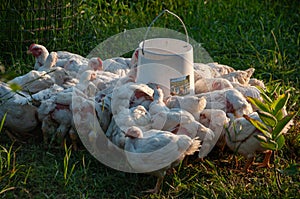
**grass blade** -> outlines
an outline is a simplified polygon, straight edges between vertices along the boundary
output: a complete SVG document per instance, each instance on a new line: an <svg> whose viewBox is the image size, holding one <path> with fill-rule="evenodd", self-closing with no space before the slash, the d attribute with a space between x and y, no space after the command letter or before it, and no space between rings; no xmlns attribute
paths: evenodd
<svg viewBox="0 0 300 199"><path fill-rule="evenodd" d="M274 89L270 90L271 97L272 95L273 97L276 93L277 91L278 93L278 90L280 83L278 83L273 87L272 88Z"/></svg>
<svg viewBox="0 0 300 199"><path fill-rule="evenodd" d="M1 132L4 125L4 123L6 119L7 113L5 113L1 121L0 128L0 132Z"/></svg>

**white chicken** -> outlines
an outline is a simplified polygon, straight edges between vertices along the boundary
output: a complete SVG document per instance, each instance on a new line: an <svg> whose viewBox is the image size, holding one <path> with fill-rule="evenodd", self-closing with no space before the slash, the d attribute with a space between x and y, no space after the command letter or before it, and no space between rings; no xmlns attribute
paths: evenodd
<svg viewBox="0 0 300 199"><path fill-rule="evenodd" d="M133 52L130 62L130 68L133 69L137 67L139 54L139 48L138 48Z"/></svg>
<svg viewBox="0 0 300 199"><path fill-rule="evenodd" d="M222 78L204 78L197 80L195 83L195 94L197 94L209 92L217 90L222 90L228 88L233 88L232 84L226 79Z"/></svg>
<svg viewBox="0 0 300 199"><path fill-rule="evenodd" d="M64 67L68 62L75 65L84 65L82 64L87 65L89 60L87 58L83 57L80 55L73 53L65 51L57 51L58 60L56 65L60 67ZM73 66L75 67L77 66Z"/></svg>
<svg viewBox="0 0 300 199"><path fill-rule="evenodd" d="M95 143L94 142L94 140L97 139L98 135L94 130L99 126L96 111L99 107L97 107L98 105L94 100L86 98L80 91L76 89L73 92L71 110L73 114L73 121L72 125L73 129L76 129L80 134L80 138L85 140L84 144L87 144L87 140L92 143L89 144ZM73 143L73 147L75 144L75 147L78 140L77 139L77 134L75 131L72 135L69 131L70 138L71 136ZM91 133L92 130L95 133Z"/></svg>
<svg viewBox="0 0 300 199"><path fill-rule="evenodd" d="M142 105L138 105L138 106L130 108L131 109L121 109L119 113L114 115L113 116L106 132L107 137L116 145L121 148L124 148L124 144L125 140L124 131L130 127L133 126L137 126L143 130L147 131L151 129L151 117L149 113Z"/></svg>
<svg viewBox="0 0 300 199"><path fill-rule="evenodd" d="M213 62L215 63L208 63L207 65L209 66L216 71L221 75L224 75L235 71L235 69L229 66L217 63L218 62Z"/></svg>
<svg viewBox="0 0 300 199"><path fill-rule="evenodd" d="M114 120L121 130L125 131L128 127L132 126L136 126L140 128L144 131L150 130L151 126L151 116L149 112L141 105L138 105L138 106L130 108L131 109L123 109L117 114L113 116Z"/></svg>
<svg viewBox="0 0 300 199"><path fill-rule="evenodd" d="M254 86L246 85L241 85L240 83L232 82L233 87L236 89L246 97L250 97L260 99L262 102L261 94L260 90Z"/></svg>
<svg viewBox="0 0 300 199"><path fill-rule="evenodd" d="M111 87L115 87L117 82L118 81L120 80L120 76L116 74L106 71L97 71L95 79L94 78L93 82L99 90L103 90L108 88Z"/></svg>
<svg viewBox="0 0 300 199"><path fill-rule="evenodd" d="M108 128L106 132L106 137L115 145L121 149L124 149L125 143L125 134L119 126L120 125L117 125L113 117L112 118Z"/></svg>
<svg viewBox="0 0 300 199"><path fill-rule="evenodd" d="M95 80L92 81L99 90L96 95L94 99L98 102L105 96L109 94L114 94L112 93L116 90L115 89L130 82L133 83L135 83L134 78L130 76L120 77L117 75L113 73L105 71L97 71L97 75Z"/></svg>
<svg viewBox="0 0 300 199"><path fill-rule="evenodd" d="M264 90L266 89L264 82L261 80L259 80L255 78L250 78L249 82L248 83L249 85L254 86L258 86Z"/></svg>
<svg viewBox="0 0 300 199"><path fill-rule="evenodd" d="M202 142L202 146L198 154L198 158L204 158L212 149L219 138L219 135L215 135L215 133L211 130L195 120L192 114L184 110L176 108L172 108L169 112L160 112L152 116L152 128L155 129L168 131L178 135L186 135L192 138L198 137Z"/></svg>
<svg viewBox="0 0 300 199"><path fill-rule="evenodd" d="M89 70L92 69L90 70L98 71L102 71L103 69L103 60L102 62L101 58L97 57L93 57L89 60L88 64ZM79 73L81 72L79 69Z"/></svg>
<svg viewBox="0 0 300 199"><path fill-rule="evenodd" d="M206 127L212 130L219 138L216 144L217 146L223 150L226 144L225 139L225 134L226 130L225 129L228 125L230 121L231 120L227 117L225 112L221 110L215 109L204 109L200 114L199 122L202 124Z"/></svg>
<svg viewBox="0 0 300 199"><path fill-rule="evenodd" d="M161 184L165 175L167 170L176 166L183 160L186 155L191 155L198 151L200 147L200 141L195 138L193 139L185 135L175 135L169 132L156 130L147 131L143 133L142 130L137 127L130 127L125 134L126 137L125 144L126 155L129 163L136 172L148 173L157 177L157 182L154 189L149 190L146 192L154 193L158 193L160 190Z"/></svg>
<svg viewBox="0 0 300 199"><path fill-rule="evenodd" d="M49 71L54 67L55 67L58 57L57 59L57 53L55 52L51 52L48 56L44 64L44 65L41 66L36 70L41 71L47 71L45 72Z"/></svg>
<svg viewBox="0 0 300 199"><path fill-rule="evenodd" d="M55 83L53 79L52 79L50 75L43 71L38 71L32 70L26 74L15 78L9 81L8 80L8 84L16 84L20 86L22 90L22 91L30 93L36 93L42 90L46 89L50 87Z"/></svg>
<svg viewBox="0 0 300 199"><path fill-rule="evenodd" d="M65 88L68 88L74 86L78 83L78 80L76 79L76 75L72 76L71 77L70 72L66 71L65 69L61 67L57 67L56 65L58 58L58 56L56 52L51 52L48 56L44 65L39 68L38 71L43 71L47 72L48 75L52 77L53 80L56 84Z"/></svg>
<svg viewBox="0 0 300 199"><path fill-rule="evenodd" d="M42 130L44 138L44 144L47 146L49 142L49 138L53 138L58 137L63 145L63 139L67 137L71 139L73 145L73 149L77 150L78 137L76 131L79 125L75 126L73 118L76 116L72 113L76 113L77 119L79 114L80 115L84 114L85 117L82 117L78 120L75 121L79 124L79 120L82 123L81 128L84 128L84 124L88 124L94 121L88 117L88 112L91 112L95 115L94 109L91 110L87 108L87 103L91 101L85 98L85 94L79 90L75 88L70 88L62 91L58 93L52 95L51 98L42 101L40 106L38 108L38 117L42 124ZM79 103L78 100L80 97L81 101Z"/></svg>
<svg viewBox="0 0 300 199"><path fill-rule="evenodd" d="M200 79L207 78L212 78L219 77L220 75L220 73L216 70L208 65L209 64L198 63L194 63L194 80L195 82Z"/></svg>
<svg viewBox="0 0 300 199"><path fill-rule="evenodd" d="M49 54L48 50L43 46L38 44L33 44L35 43L31 44L27 52L28 54L32 54L35 58L35 61L34 70L38 70L40 67L44 65L47 58Z"/></svg>
<svg viewBox="0 0 300 199"><path fill-rule="evenodd" d="M206 109L219 109L225 111L228 115L232 114L236 117L241 117L245 114L249 114L253 112L252 106L251 105L240 92L235 89L223 89L225 90L221 90L210 92L199 94L196 96L201 97L205 97L207 102L206 105Z"/></svg>
<svg viewBox="0 0 300 199"><path fill-rule="evenodd" d="M156 114L160 112L169 111L169 109L166 105L163 100L164 96L163 94L163 90L155 85L151 86L150 84L151 89L152 87L154 91L153 96L153 101L149 106L149 111L150 115L154 116ZM149 87L149 84L148 85Z"/></svg>
<svg viewBox="0 0 300 199"><path fill-rule="evenodd" d="M72 118L72 114L70 110L69 105L56 103L56 100L57 96L53 96L52 98L42 101L42 102L38 109L38 115L39 119L42 123L42 130L44 138L44 143L47 147L49 141L49 137L51 138L54 136L58 135L59 138L62 139L66 136L71 127Z"/></svg>
<svg viewBox="0 0 300 199"><path fill-rule="evenodd" d="M125 76L129 73L131 65L130 59L129 58L115 57L116 58L107 59L103 61L103 67L104 71L106 71L119 75L121 77Z"/></svg>
<svg viewBox="0 0 300 199"><path fill-rule="evenodd" d="M24 93L23 96L25 97L21 98L18 98L14 100L15 103L23 105L29 103L33 104L36 103L39 105L39 104L42 100L46 100L48 99L57 93L62 91L65 89L55 84L52 85L52 86L46 89L40 91L32 95L28 95Z"/></svg>
<svg viewBox="0 0 300 199"><path fill-rule="evenodd" d="M75 132L75 128L73 124L73 115L71 109L72 109L72 100L75 91L77 94L74 96L81 96L85 98L87 97L94 96L95 91L96 87L91 83L93 77L94 71L87 71L83 73L79 84L74 87L69 88L57 93L50 98L41 102L41 104L38 109L38 115L41 122L42 120L42 129L45 141L48 141L49 134L58 134L61 139L62 139L71 132L71 139L74 145L75 150L77 148L76 144L76 140L77 134L73 132ZM79 108L85 104L83 103L78 103L76 108Z"/></svg>
<svg viewBox="0 0 300 199"><path fill-rule="evenodd" d="M146 108L148 108L150 104L153 100L153 96L154 90L149 87L145 84L140 84L132 82L128 82L127 84L121 85L113 90L111 104L111 108L113 115L117 115L122 109L127 109L134 106L141 105L145 107Z"/></svg>
<svg viewBox="0 0 300 199"><path fill-rule="evenodd" d="M261 92L257 87L248 85L246 86L247 85L242 85L238 83L234 82L232 82L232 84L234 87L236 89L241 93L247 98L248 97L256 98L260 100L261 101L263 101L263 98L261 96ZM256 111L257 109L257 107L255 105L251 104L253 111Z"/></svg>
<svg viewBox="0 0 300 199"><path fill-rule="evenodd" d="M73 62L74 65L78 64L79 65L83 65L81 64L87 65L89 60L88 59L83 57L80 55L73 53L65 51L57 51L57 59L56 66L60 67L64 67L69 61ZM27 52L28 54L32 54L35 58L36 60L35 64L34 69L37 70L42 66L44 65L49 53L46 47L42 45L32 43L34 44L31 44Z"/></svg>
<svg viewBox="0 0 300 199"><path fill-rule="evenodd" d="M27 104L21 105L14 101L19 101L24 97L12 91L6 83L0 82L0 118L3 118L4 114L7 113L6 119L4 125L4 126L10 133L11 136L15 138L22 141L28 141L25 139L35 135L38 129L39 122L36 117L37 112L37 108L31 104Z"/></svg>
<svg viewBox="0 0 300 199"><path fill-rule="evenodd" d="M269 163L272 152L272 151L266 149L261 146L260 142L255 136L255 135L259 135L263 136L263 134L257 129L248 121L243 117L239 118L237 118L232 122L228 128L228 133L225 134L226 142L227 146L233 151L235 151L242 155L247 159L247 163L245 165L244 169L245 173L250 171L250 167L253 163L254 162L255 154L258 152L262 152L266 153L263 163L259 164L259 167L270 167ZM257 112L253 112L248 116L255 119L261 121L261 120L258 115Z"/></svg>
<svg viewBox="0 0 300 199"><path fill-rule="evenodd" d="M66 62L65 61L67 62L63 65L63 67L66 71L73 72L74 72L74 76L78 73L79 69L83 63L77 58L75 57L71 57L71 58L64 61L62 62ZM58 67L61 63L59 62L62 60L58 61Z"/></svg>
<svg viewBox="0 0 300 199"><path fill-rule="evenodd" d="M88 70L81 74L79 82L76 86L76 88L80 90L89 97L94 97L98 90L98 89L93 82L96 78L96 72L91 70Z"/></svg>
<svg viewBox="0 0 300 199"><path fill-rule="evenodd" d="M79 83L79 80L70 75L64 68L58 67L52 67L52 68L48 73L52 78L56 84L63 87L64 88L69 88L74 86Z"/></svg>
<svg viewBox="0 0 300 199"><path fill-rule="evenodd" d="M72 57L64 67L64 69L68 71L73 77L78 78L79 78L82 73L88 70L98 71L102 71L103 70L103 66L102 61L99 57L91 57L93 58L89 59L87 65L86 64L82 64L78 63Z"/></svg>
<svg viewBox="0 0 300 199"><path fill-rule="evenodd" d="M167 107L171 109L172 108L179 108L187 111L193 115L196 121L197 119L198 121L200 113L206 106L206 99L203 97L189 96L172 96L168 98L166 102Z"/></svg>
<svg viewBox="0 0 300 199"><path fill-rule="evenodd" d="M95 104L97 105L95 105L97 116L100 126L104 132L106 132L108 128L111 121L112 115L111 108L111 94L107 94L98 102L96 99Z"/></svg>
<svg viewBox="0 0 300 199"><path fill-rule="evenodd" d="M235 82L239 83L243 85L247 85L249 81L255 70L254 68L250 68L244 71L242 70L238 70L227 74L221 75L221 78L224 78L230 81L231 82Z"/></svg>

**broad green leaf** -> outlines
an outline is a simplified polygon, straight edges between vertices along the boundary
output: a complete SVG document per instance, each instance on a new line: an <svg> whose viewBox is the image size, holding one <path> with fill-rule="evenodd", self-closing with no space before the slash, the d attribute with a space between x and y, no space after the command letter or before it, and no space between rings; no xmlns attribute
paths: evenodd
<svg viewBox="0 0 300 199"><path fill-rule="evenodd" d="M284 117L282 110L280 112L279 110L275 116L278 122L280 120Z"/></svg>
<svg viewBox="0 0 300 199"><path fill-rule="evenodd" d="M1 121L0 128L0 132L1 132L4 125L4 123L6 119L7 113L5 113Z"/></svg>
<svg viewBox="0 0 300 199"><path fill-rule="evenodd" d="M288 99L289 99L290 95L288 92L287 94L283 94L281 95L273 102L271 106L271 110L273 111L273 115L276 115L278 111L282 109L287 103Z"/></svg>
<svg viewBox="0 0 300 199"><path fill-rule="evenodd" d="M244 118L248 120L251 124L264 134L266 137L271 138L272 138L272 136L269 132L269 130L267 126L261 122L248 116L249 115L243 115Z"/></svg>
<svg viewBox="0 0 300 199"><path fill-rule="evenodd" d="M267 149L275 151L277 150L277 144L274 142L268 142L266 143L264 142L259 143L261 144L261 146Z"/></svg>
<svg viewBox="0 0 300 199"><path fill-rule="evenodd" d="M275 127L277 123L277 119L271 114L267 112L258 110L257 113L258 113L260 118L263 122L264 123L269 126L271 127Z"/></svg>
<svg viewBox="0 0 300 199"><path fill-rule="evenodd" d="M257 107L257 108L266 112L270 112L270 109L268 105L266 104L265 104L258 99L257 98L247 97L247 100L252 104Z"/></svg>
<svg viewBox="0 0 300 199"><path fill-rule="evenodd" d="M261 135L255 135L253 136L261 142L268 142L267 138L265 136Z"/></svg>
<svg viewBox="0 0 300 199"><path fill-rule="evenodd" d="M282 133L276 140L276 142L278 145L278 150L281 150L282 148L285 144L285 139Z"/></svg>
<svg viewBox="0 0 300 199"><path fill-rule="evenodd" d="M16 92L22 90L22 87L18 84L14 83L10 83L12 84L9 84L9 86L12 90L12 91Z"/></svg>
<svg viewBox="0 0 300 199"><path fill-rule="evenodd" d="M296 112L290 115L285 116L282 120L278 121L277 125L276 126L272 132L272 136L275 140L283 133L283 129L287 128L289 124L289 122L293 119L295 115L297 115L298 112Z"/></svg>

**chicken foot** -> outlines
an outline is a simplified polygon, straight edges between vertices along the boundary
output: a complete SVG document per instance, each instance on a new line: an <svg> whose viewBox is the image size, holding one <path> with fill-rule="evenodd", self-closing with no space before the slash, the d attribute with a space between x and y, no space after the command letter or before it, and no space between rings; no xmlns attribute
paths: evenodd
<svg viewBox="0 0 300 199"><path fill-rule="evenodd" d="M257 164L257 168L263 168L267 167L265 168L270 168L270 160L272 153L272 151L270 150L265 153L265 157L262 163L257 163L256 166Z"/></svg>
<svg viewBox="0 0 300 199"><path fill-rule="evenodd" d="M248 158L246 164L244 168L244 172L247 173L251 173L254 171L250 170L250 166L253 164L255 157L250 157L252 158Z"/></svg>
<svg viewBox="0 0 300 199"><path fill-rule="evenodd" d="M159 193L161 186L161 185L163 181L164 177L158 177L157 180L156 184L154 188L155 189L150 189L142 192L148 193L155 194Z"/></svg>
<svg viewBox="0 0 300 199"><path fill-rule="evenodd" d="M78 145L77 144L78 140L78 136L75 130L71 127L71 129L69 131L69 136L72 142L72 146L75 152L76 151L78 150Z"/></svg>

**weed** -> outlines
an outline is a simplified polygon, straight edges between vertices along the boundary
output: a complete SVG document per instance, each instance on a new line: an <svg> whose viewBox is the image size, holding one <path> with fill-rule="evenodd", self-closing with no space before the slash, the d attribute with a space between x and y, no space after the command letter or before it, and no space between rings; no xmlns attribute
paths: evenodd
<svg viewBox="0 0 300 199"><path fill-rule="evenodd" d="M14 149L14 143L12 143L9 148L8 148L4 146L0 145L0 185L1 183L0 190L0 196L6 196L10 194L10 192L15 190L20 189L23 191L22 184L26 184L29 174L31 170L31 167L27 168L23 165L17 163L17 159L16 157L17 151L21 148ZM0 129L0 133L2 133L2 131L6 117L5 113L3 117L1 120ZM26 172L26 175L23 174Z"/></svg>
<svg viewBox="0 0 300 199"><path fill-rule="evenodd" d="M78 162L76 162L71 165L69 165L70 161L70 159L72 152L72 144L68 149L67 146L65 139L64 142L64 147L65 151L64 162L63 160L64 164L63 163L64 167L64 171L63 174L65 185L65 186L69 183L71 176L72 178L73 172L74 170L77 163ZM72 168L69 168L70 167Z"/></svg>

